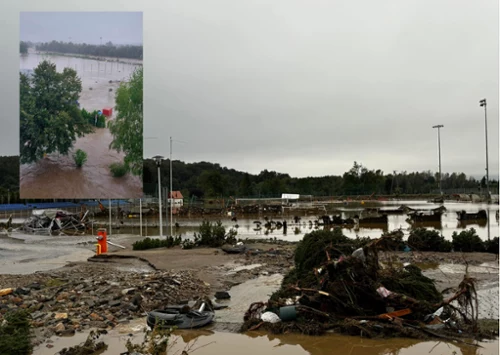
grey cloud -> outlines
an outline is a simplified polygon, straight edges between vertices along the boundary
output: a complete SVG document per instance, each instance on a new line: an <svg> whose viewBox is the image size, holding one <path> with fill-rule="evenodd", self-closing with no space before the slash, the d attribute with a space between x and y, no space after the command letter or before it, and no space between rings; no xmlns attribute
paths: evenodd
<svg viewBox="0 0 500 355"><path fill-rule="evenodd" d="M133 1L86 2L89 10L94 4L99 11L114 9L144 10L145 80L145 136L159 138L145 140L145 156L168 155L168 136L183 140L188 144L174 143L174 158L191 162L205 160L241 170L257 173L264 169L281 171L296 176L340 174L349 169L355 160L372 169L391 171L437 170L437 132L430 127L444 123L442 134L443 171L460 171L479 176L484 173L484 114L477 101L484 97L488 98L490 166L491 175L498 175L499 162L498 87L498 2L491 0L478 3L447 0L433 1L293 1L221 1L197 1L145 2L139 6ZM9 55L7 66L16 71L17 59L17 39L4 34L3 42L15 52L15 58ZM9 117L19 117L12 105L15 96L2 89L2 103L9 103ZM2 142L13 138L5 136L0 142L4 154L17 154L17 146ZM14 83L18 76L6 73L4 67L1 78ZM9 118L9 124L14 128L18 119Z"/></svg>

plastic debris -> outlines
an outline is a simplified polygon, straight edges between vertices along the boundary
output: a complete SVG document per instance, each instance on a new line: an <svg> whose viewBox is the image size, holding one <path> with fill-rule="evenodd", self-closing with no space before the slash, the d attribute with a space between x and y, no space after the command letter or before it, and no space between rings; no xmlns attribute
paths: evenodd
<svg viewBox="0 0 500 355"><path fill-rule="evenodd" d="M265 322L272 323L276 323L281 322L281 320L279 316L272 312L266 312L261 315L261 320Z"/></svg>
<svg viewBox="0 0 500 355"><path fill-rule="evenodd" d="M356 250L352 253L352 256L357 258L364 262L366 261L366 257L364 253L363 248L360 248Z"/></svg>
<svg viewBox="0 0 500 355"><path fill-rule="evenodd" d="M13 292L13 288L6 288L4 289L0 289L0 296L8 295L12 293Z"/></svg>
<svg viewBox="0 0 500 355"><path fill-rule="evenodd" d="M385 298L391 295L392 293L392 292L388 290L384 287L380 287L377 289L377 293L382 297Z"/></svg>

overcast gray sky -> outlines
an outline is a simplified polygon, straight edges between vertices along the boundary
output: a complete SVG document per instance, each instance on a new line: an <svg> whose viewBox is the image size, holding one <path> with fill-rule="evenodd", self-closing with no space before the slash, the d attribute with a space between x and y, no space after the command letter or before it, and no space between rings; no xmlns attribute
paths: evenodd
<svg viewBox="0 0 500 355"><path fill-rule="evenodd" d="M2 114L14 132L18 127L17 91L10 89L17 86L18 53L16 16L20 10L60 10L144 11L145 95L145 137L159 137L145 140L145 157L169 153L168 136L188 143L174 142L174 158L190 162L203 160L254 173L266 169L289 173L293 176L340 174L349 169L355 160L372 169L381 169L387 173L393 171L438 170L436 123L445 125L441 132L442 164L444 172L459 171L478 176L484 175L485 157L484 112L477 101L487 97L489 121L490 176L498 175L499 160L498 89L499 69L498 2L493 0L470 2L450 0L324 1L297 0L251 1L234 0L146 2L89 0L76 5L54 0L40 4L30 0L0 12L7 23L2 34L2 48L8 49L9 60L1 69L1 82L13 82L2 87ZM5 129L0 132L0 151L4 154L18 154L17 139Z"/></svg>
<svg viewBox="0 0 500 355"><path fill-rule="evenodd" d="M53 40L66 42L71 41L75 43L100 44L102 36L102 44L110 41L115 44L143 44L143 21L141 12L22 12L20 15L20 39L24 41L41 42L49 42Z"/></svg>

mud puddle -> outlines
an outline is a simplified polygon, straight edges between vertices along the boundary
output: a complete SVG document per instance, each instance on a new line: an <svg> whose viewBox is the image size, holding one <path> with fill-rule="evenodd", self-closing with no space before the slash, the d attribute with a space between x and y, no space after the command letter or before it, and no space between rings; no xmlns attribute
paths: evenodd
<svg viewBox="0 0 500 355"><path fill-rule="evenodd" d="M268 276L260 276L254 279L249 280L239 285L232 287L229 291L231 298L227 301L218 301L219 303L228 305L228 308L216 311L214 329L218 329L217 323L228 323L241 325L244 315L251 303L261 301L266 301L272 293L279 289L283 278L283 275L277 274Z"/></svg>
<svg viewBox="0 0 500 355"><path fill-rule="evenodd" d="M478 266L468 265L468 274L476 279L477 285L478 305L479 303L478 315L479 319L500 319L499 304L498 300L500 295L499 282L499 275L498 264L484 263ZM436 281L436 286L441 292L449 287L456 288L463 279L466 269L466 265L456 264L441 264L434 268L430 268L423 271L424 275ZM449 292L444 296L449 296Z"/></svg>

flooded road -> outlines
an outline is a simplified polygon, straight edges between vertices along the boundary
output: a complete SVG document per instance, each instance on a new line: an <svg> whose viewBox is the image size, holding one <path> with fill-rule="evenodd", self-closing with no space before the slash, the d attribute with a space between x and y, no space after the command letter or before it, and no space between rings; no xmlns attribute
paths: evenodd
<svg viewBox="0 0 500 355"><path fill-rule="evenodd" d="M63 267L69 262L77 262L84 261L95 254L95 239L91 236L49 236L35 235L20 233L12 233L9 235L0 234L0 274L28 274L40 271L45 271ZM123 239L130 238L126 235L122 235L121 237L115 236L112 239L118 242Z"/></svg>
<svg viewBox="0 0 500 355"><path fill-rule="evenodd" d="M142 196L142 183L141 178L128 174L120 178L113 177L109 168L110 163L123 162L124 154L108 148L112 140L112 136L107 128L95 128L95 132L78 139L67 156L56 153L50 155L36 163L22 165L20 171L20 190L21 198L130 198ZM82 81L82 91L79 102L81 107L88 111L101 110L106 107L115 107L115 93L120 84L119 81L126 81L138 65L121 63L114 61L107 62L74 57L41 55L36 53L32 53L20 57L20 69L34 69L42 60L47 59L56 64L58 72L67 67L75 69ZM73 158L73 153L78 149L83 149L87 154L87 161L82 168L76 168ZM114 119L114 111L110 119Z"/></svg>

